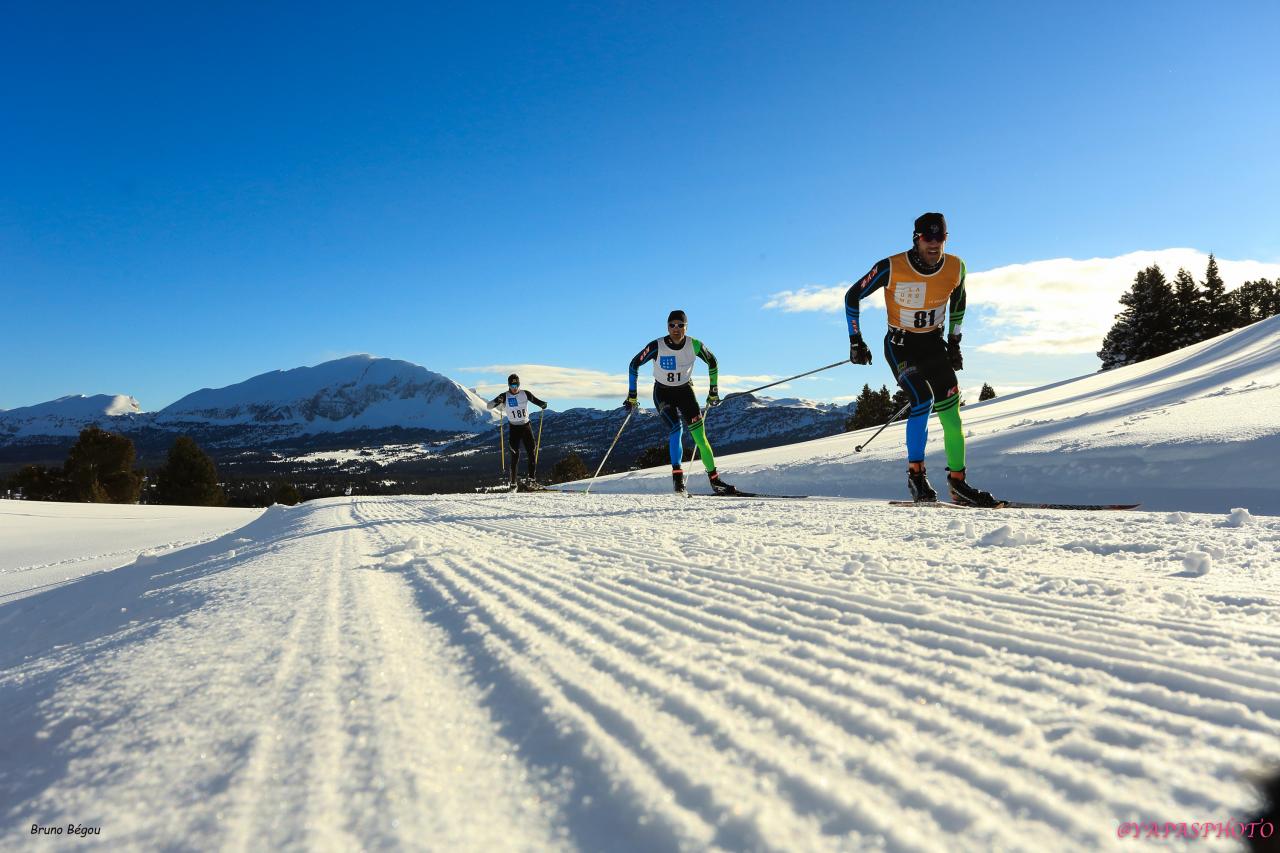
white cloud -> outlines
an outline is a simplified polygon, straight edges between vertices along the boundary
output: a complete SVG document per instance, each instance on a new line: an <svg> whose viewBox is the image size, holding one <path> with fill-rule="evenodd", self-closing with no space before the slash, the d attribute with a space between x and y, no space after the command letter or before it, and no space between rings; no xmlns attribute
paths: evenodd
<svg viewBox="0 0 1280 853"><path fill-rule="evenodd" d="M843 313L844 295L852 283L845 282L829 287L810 286L794 291L783 291L772 295L763 307L777 309L790 313L797 312L816 312Z"/></svg>
<svg viewBox="0 0 1280 853"><path fill-rule="evenodd" d="M1129 289L1138 271L1157 264L1171 281L1179 268L1186 268L1199 282L1204 275L1209 255L1191 248L1138 251L1117 257L1080 260L1065 258L1018 264L968 274L967 286L969 317L966 324L971 331L979 319L975 314L980 308L982 329L996 338L976 349L1003 354L1089 354L1096 351L1120 310L1119 297ZM831 287L815 286L774 294L764 306L789 312L814 311L841 313L847 283ZM1249 280L1280 277L1280 264L1248 260L1235 261L1218 258L1219 270L1229 290Z"/></svg>
<svg viewBox="0 0 1280 853"><path fill-rule="evenodd" d="M505 378L509 373L516 373L531 391L549 402L559 399L616 399L620 402L625 395L628 385L628 374L537 364L516 364L459 368L460 372L490 374L501 377L493 381L476 383L475 389L482 396L493 396L506 389ZM780 378L772 375L743 375L719 374L718 381L721 395L770 383ZM647 365L642 367L639 376L641 393L647 393ZM696 378L699 391L706 392L705 364ZM786 384L774 388L786 389Z"/></svg>
<svg viewBox="0 0 1280 853"><path fill-rule="evenodd" d="M536 364L507 364L460 368L461 372L471 373L494 374L500 377L494 381L478 383L475 387L480 396L492 396L506 389L505 377L512 372L521 376L522 383L541 398L551 401L558 399L605 399L625 396L627 377L625 373L613 374L596 370Z"/></svg>

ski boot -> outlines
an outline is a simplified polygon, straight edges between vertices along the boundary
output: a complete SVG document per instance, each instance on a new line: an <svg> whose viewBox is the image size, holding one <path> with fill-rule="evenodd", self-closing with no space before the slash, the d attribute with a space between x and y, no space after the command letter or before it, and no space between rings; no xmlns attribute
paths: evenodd
<svg viewBox="0 0 1280 853"><path fill-rule="evenodd" d="M738 492L735 487L720 479L717 471L713 470L708 473L709 481L714 494L720 496L734 495Z"/></svg>
<svg viewBox="0 0 1280 853"><path fill-rule="evenodd" d="M927 479L925 468L922 463L918 470L908 467L908 488L914 502L936 502L938 498L936 492Z"/></svg>
<svg viewBox="0 0 1280 853"><path fill-rule="evenodd" d="M977 489L969 485L965 479L965 468L954 471L948 469L947 480L951 498L954 503L970 506L986 508L1000 507L1002 502L994 498L991 493Z"/></svg>
<svg viewBox="0 0 1280 853"><path fill-rule="evenodd" d="M509 492L514 493L519 490L519 484L518 480L513 476L509 483L508 490Z"/></svg>
<svg viewBox="0 0 1280 853"><path fill-rule="evenodd" d="M673 486L675 494L687 494L684 478L684 474L682 470L677 469L672 471Z"/></svg>

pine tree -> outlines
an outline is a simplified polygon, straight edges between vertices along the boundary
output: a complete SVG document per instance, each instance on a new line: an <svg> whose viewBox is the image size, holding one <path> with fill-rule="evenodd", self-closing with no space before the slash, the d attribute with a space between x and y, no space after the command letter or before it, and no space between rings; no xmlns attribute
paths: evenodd
<svg viewBox="0 0 1280 853"><path fill-rule="evenodd" d="M219 483L216 467L211 458L189 436L180 436L175 441L168 454L167 463L158 471L156 498L161 504L196 506L225 506L228 500Z"/></svg>
<svg viewBox="0 0 1280 853"><path fill-rule="evenodd" d="M980 402L996 398L997 395L993 388L989 384L984 383L980 392L979 401Z"/></svg>
<svg viewBox="0 0 1280 853"><path fill-rule="evenodd" d="M575 452L571 452L554 465L551 474L551 483L557 483L570 482L589 478L593 472L588 470L580 456Z"/></svg>
<svg viewBox="0 0 1280 853"><path fill-rule="evenodd" d="M135 451L132 441L125 436L107 432L94 426L84 429L70 451L63 470L69 489L69 499L79 502L110 503L136 503L140 494L142 478L141 474L133 470Z"/></svg>
<svg viewBox="0 0 1280 853"><path fill-rule="evenodd" d="M1202 294L1197 283L1191 273L1184 268L1180 268L1176 276L1173 288L1174 298L1174 328L1173 343L1176 350L1203 341L1204 322Z"/></svg>
<svg viewBox="0 0 1280 853"><path fill-rule="evenodd" d="M1120 303L1124 307L1104 339L1103 348L1098 353L1103 370L1148 359L1173 351L1175 336L1175 306L1174 291L1158 266L1152 266L1138 273L1130 290L1121 296Z"/></svg>
<svg viewBox="0 0 1280 853"><path fill-rule="evenodd" d="M882 423L889 413L884 411L887 398L887 389L884 395L872 390L868 384L864 384L863 389L855 401L855 408L853 414L846 419L845 426L846 431L853 431L873 426Z"/></svg>
<svg viewBox="0 0 1280 853"><path fill-rule="evenodd" d="M26 465L13 477L10 484L12 488L20 489L24 498L28 500L47 501L69 501L69 486L60 468L51 469L41 465Z"/></svg>
<svg viewBox="0 0 1280 853"><path fill-rule="evenodd" d="M1231 300L1236 327L1247 325L1280 313L1280 281L1273 283L1265 278L1260 280L1246 282L1228 295Z"/></svg>
<svg viewBox="0 0 1280 853"><path fill-rule="evenodd" d="M887 419L899 412L906 407L912 402L911 398L907 391L899 386L890 399L887 387L882 387L882 392L885 396L887 404L885 411L885 418ZM901 420L905 419L909 416L909 412L901 415L895 420Z"/></svg>
<svg viewBox="0 0 1280 853"><path fill-rule="evenodd" d="M635 466L642 469L660 466L670 463L669 448L662 446L652 446L644 450L636 459Z"/></svg>
<svg viewBox="0 0 1280 853"><path fill-rule="evenodd" d="M1143 295L1144 305L1137 350L1140 361L1166 354L1175 350L1176 314L1174 290L1158 265L1147 268Z"/></svg>
<svg viewBox="0 0 1280 853"><path fill-rule="evenodd" d="M290 506L296 505L302 501L301 495L296 487L293 483L283 482L276 485L272 491L271 498L272 503Z"/></svg>
<svg viewBox="0 0 1280 853"><path fill-rule="evenodd" d="M1271 281L1264 279L1259 280L1259 308L1262 319L1280 314L1280 278Z"/></svg>
<svg viewBox="0 0 1280 853"><path fill-rule="evenodd" d="M1217 336L1236 327L1230 302L1227 297L1225 283L1219 273L1219 269L1214 255L1210 253L1206 271L1206 277L1203 285L1202 302L1205 330L1202 340Z"/></svg>

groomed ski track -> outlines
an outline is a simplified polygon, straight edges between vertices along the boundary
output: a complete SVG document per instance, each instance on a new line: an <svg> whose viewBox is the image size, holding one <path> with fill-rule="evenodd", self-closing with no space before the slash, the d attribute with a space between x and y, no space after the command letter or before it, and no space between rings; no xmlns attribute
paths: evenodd
<svg viewBox="0 0 1280 853"><path fill-rule="evenodd" d="M1120 512L1099 536L1099 514L1028 510L906 514L881 502L699 501L652 495L510 494L338 499L273 510L223 539L57 588L0 610L0 746L5 847L34 824L102 826L84 845L115 849L512 849L1031 850L1115 847L1120 822L1244 820L1253 801L1247 776L1276 755L1280 716L1280 581L1275 572L1280 519ZM1227 839L1196 842L1196 849L1233 849Z"/></svg>

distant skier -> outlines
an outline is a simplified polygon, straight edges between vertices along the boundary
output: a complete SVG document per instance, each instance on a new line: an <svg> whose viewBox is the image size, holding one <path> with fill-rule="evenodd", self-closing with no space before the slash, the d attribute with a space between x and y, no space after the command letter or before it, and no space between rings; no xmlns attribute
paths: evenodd
<svg viewBox="0 0 1280 853"><path fill-rule="evenodd" d="M686 423L697 446L714 494L731 495L737 490L718 476L712 451L706 437L702 411L697 401L692 382L696 357L707 363L709 376L709 391L706 403L708 409L721 403L718 393L718 366L714 355L700 340L686 336L687 318L684 311L672 310L668 318L668 333L664 338L652 340L631 360L629 368L629 393L624 405L629 411L637 407L637 379L639 367L652 359L654 376L653 400L659 414L669 429L669 447L674 489L677 493L685 493L684 473L682 469L682 435Z"/></svg>
<svg viewBox="0 0 1280 853"><path fill-rule="evenodd" d="M520 378L514 373L508 377L508 390L489 401L487 407L491 409L501 407L510 426L509 433L509 441L511 458L510 475L510 486L513 491L517 488L517 467L522 443L527 453L527 476L531 485L536 480L536 465L533 430L530 423L529 404L534 404L545 410L548 404L529 391L520 389Z"/></svg>
<svg viewBox="0 0 1280 853"><path fill-rule="evenodd" d="M908 394L912 403L906 430L909 491L916 502L937 501L937 494L927 479L924 461L930 410L936 412L943 428L948 475L947 482L953 502L991 508L999 503L990 493L973 488L965 479L965 443L959 409L960 398L956 372L964 367L959 343L966 302L964 261L943 251L948 231L943 213L929 212L915 219L912 249L877 262L864 278L849 288L845 296L851 363L864 365L872 363L871 352L861 337L859 303L883 286L889 325L883 350L897 382ZM942 326L949 314L948 333L944 342Z"/></svg>

